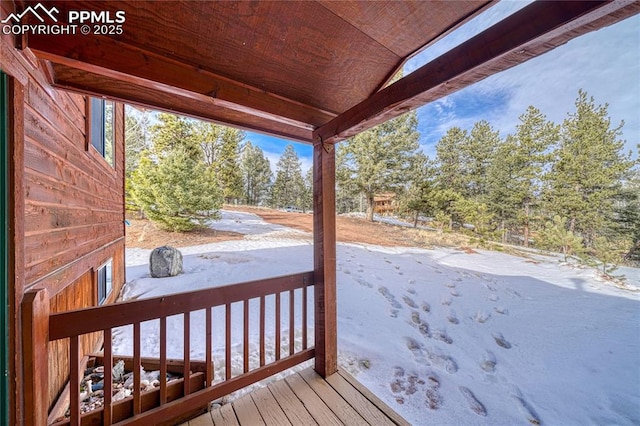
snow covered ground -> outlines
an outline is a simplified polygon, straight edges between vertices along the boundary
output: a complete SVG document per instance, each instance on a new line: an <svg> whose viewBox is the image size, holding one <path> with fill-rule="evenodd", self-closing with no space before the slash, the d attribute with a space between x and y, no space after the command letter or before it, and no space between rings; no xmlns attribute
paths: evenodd
<svg viewBox="0 0 640 426"><path fill-rule="evenodd" d="M526 258L479 250L473 253L449 249L388 248L354 244L338 244L338 330L339 364L413 424L462 425L478 424L625 425L640 424L640 293L621 289L601 279L593 269L560 264L556 258L533 254ZM256 215L224 211L223 219L212 227L246 233L246 239L181 249L186 272L175 278L151 279L148 275L148 250L127 249L127 284L122 295L125 300L148 297L311 270L314 261L309 234L262 222ZM193 358L203 358L204 315L192 314L191 350ZM171 356L182 357L182 319L173 317L168 321ZM143 355L157 355L157 323L143 324ZM131 329L123 328L114 332L115 353L131 353ZM214 312L214 357L219 356L223 335L222 312ZM631 284L640 284L638 269L627 268L624 272ZM251 315L252 345L257 348L256 315ZM234 347L240 346L240 332L233 331ZM233 370L241 369L241 359L233 359ZM241 327L241 311L232 311ZM267 319L273 308L273 299L267 307ZM257 364L256 351L252 350L252 365ZM274 355L270 345L268 358ZM268 334L274 324L267 325Z"/></svg>

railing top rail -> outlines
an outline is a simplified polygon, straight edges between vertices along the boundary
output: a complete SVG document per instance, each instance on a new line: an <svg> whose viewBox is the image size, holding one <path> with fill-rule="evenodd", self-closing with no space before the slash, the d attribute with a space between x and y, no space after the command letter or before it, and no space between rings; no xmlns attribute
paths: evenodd
<svg viewBox="0 0 640 426"><path fill-rule="evenodd" d="M136 323L227 304L314 285L314 272L301 273L217 287L196 291L172 294L154 298L118 303L109 305L59 313L51 314L49 324L49 341L76 336L125 325Z"/></svg>

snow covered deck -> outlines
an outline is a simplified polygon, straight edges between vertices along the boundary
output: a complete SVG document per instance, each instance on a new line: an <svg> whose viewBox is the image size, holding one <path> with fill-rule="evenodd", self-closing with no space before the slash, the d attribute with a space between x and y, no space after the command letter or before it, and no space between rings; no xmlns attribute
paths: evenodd
<svg viewBox="0 0 640 426"><path fill-rule="evenodd" d="M386 425L408 425L410 424L346 372L340 371L324 379L315 372L312 368L308 368L241 397L230 403L182 424L181 426L230 425L314 425L358 425L363 424Z"/></svg>

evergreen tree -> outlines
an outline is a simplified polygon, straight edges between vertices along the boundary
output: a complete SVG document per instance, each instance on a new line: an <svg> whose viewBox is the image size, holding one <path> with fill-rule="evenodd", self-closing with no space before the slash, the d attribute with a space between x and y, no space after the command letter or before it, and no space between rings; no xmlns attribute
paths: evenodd
<svg viewBox="0 0 640 426"><path fill-rule="evenodd" d="M133 172L132 178L133 196L148 218L166 230L182 232L205 226L208 220L217 218L222 199L216 185L212 182L203 162L193 158L192 153L181 147L166 152L154 163L146 151L142 156L137 170Z"/></svg>
<svg viewBox="0 0 640 426"><path fill-rule="evenodd" d="M302 176L300 161L292 145L287 145L276 166L276 177L273 185L271 189L271 205L277 208L281 208L289 206L293 206L297 208L301 207L304 190L304 182Z"/></svg>
<svg viewBox="0 0 640 426"><path fill-rule="evenodd" d="M272 179L272 174L269 160L264 155L262 149L248 141L245 145L242 153L240 157L240 169L243 181L243 198L246 204L253 205L260 205L265 199L269 191Z"/></svg>
<svg viewBox="0 0 640 426"><path fill-rule="evenodd" d="M307 172L304 177L304 190L301 196L301 202L300 206L304 212L311 211L313 210L313 166Z"/></svg>
<svg viewBox="0 0 640 426"><path fill-rule="evenodd" d="M386 122L359 134L345 142L344 149L344 157L341 166L340 176L344 179L350 179L355 190L364 194L367 201L368 220L373 221L374 205L374 194L390 191L398 192L407 181L407 171L410 170L412 158L418 148L417 118L415 112L411 112Z"/></svg>
<svg viewBox="0 0 640 426"><path fill-rule="evenodd" d="M142 152L150 148L148 139L149 117L148 112L139 113L129 106L125 106L125 203L126 209L131 211L140 210L140 206L136 205L132 192L131 177L133 172L138 166Z"/></svg>
<svg viewBox="0 0 640 426"><path fill-rule="evenodd" d="M467 132L457 127L453 127L440 139L436 145L436 163L438 168L437 181L440 189L446 189L461 194L465 193L464 181L463 177L465 173L465 162L463 156L463 152L468 136Z"/></svg>
<svg viewBox="0 0 640 426"><path fill-rule="evenodd" d="M488 184L488 170L495 151L500 142L499 132L494 130L488 122L483 120L474 124L469 136L461 139L460 154L463 168L461 177L463 182L463 190L462 194L477 202L481 202L485 201L489 191Z"/></svg>
<svg viewBox="0 0 640 426"><path fill-rule="evenodd" d="M546 198L548 211L552 212L568 219L568 230L583 236L588 247L596 237L612 227L614 212L614 202L621 189L621 183L633 165L630 156L626 156L621 153L625 142L619 139L622 124L612 129L606 106L595 106L593 98L588 98L586 93L580 90L575 105L576 111L563 122L559 146L554 153L554 161L551 171L547 176Z"/></svg>
<svg viewBox="0 0 640 426"><path fill-rule="evenodd" d="M580 255L584 252L583 241L582 237L575 234L567 227L567 219L556 215L552 221L548 221L543 229L540 231L536 240L536 246L543 249L563 252L565 262L569 255Z"/></svg>
<svg viewBox="0 0 640 426"><path fill-rule="evenodd" d="M219 182L225 202L230 203L234 202L241 198L243 194L243 182L241 170L239 166L241 143L244 138L244 132L230 128L225 128L222 137L223 142L220 152L220 156L217 158L213 168L215 172L218 183Z"/></svg>
<svg viewBox="0 0 640 426"><path fill-rule="evenodd" d="M160 123L152 126L151 129L153 140L153 153L159 155L163 153L181 149L192 158L198 160L202 160L202 154L196 137L194 131L194 120L184 117L166 113L160 113L157 117Z"/></svg>
<svg viewBox="0 0 640 426"><path fill-rule="evenodd" d="M491 191L489 200L492 210L496 212L503 226L505 222L522 230L524 247L528 246L531 234L531 229L540 200L542 176L550 159L549 151L557 143L559 128L548 120L536 107L530 106L524 114L520 116L520 123L516 127L516 135L510 135L505 143L498 148L489 174Z"/></svg>
<svg viewBox="0 0 640 426"><path fill-rule="evenodd" d="M413 226L416 228L420 215L434 215L436 204L434 199L435 185L434 181L436 169L433 162L425 155L421 151L415 155L411 172L409 186L401 201L406 210L413 214Z"/></svg>

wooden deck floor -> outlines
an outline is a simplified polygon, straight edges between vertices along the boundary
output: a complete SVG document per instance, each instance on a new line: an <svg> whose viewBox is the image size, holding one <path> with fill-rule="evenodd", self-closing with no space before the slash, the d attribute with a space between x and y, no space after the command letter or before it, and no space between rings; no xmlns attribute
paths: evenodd
<svg viewBox="0 0 640 426"><path fill-rule="evenodd" d="M351 376L341 371L325 379L321 378L313 369L309 368L285 378L244 396L232 402L180 425L182 426L239 425L325 425L409 425L409 423L396 413Z"/></svg>

